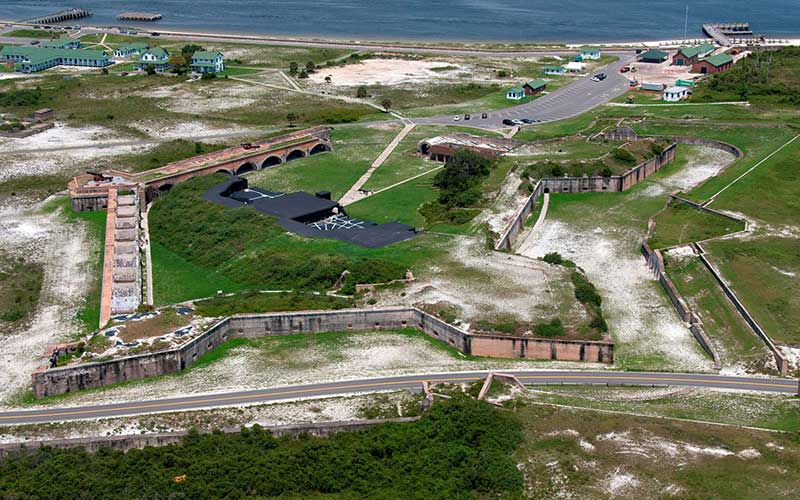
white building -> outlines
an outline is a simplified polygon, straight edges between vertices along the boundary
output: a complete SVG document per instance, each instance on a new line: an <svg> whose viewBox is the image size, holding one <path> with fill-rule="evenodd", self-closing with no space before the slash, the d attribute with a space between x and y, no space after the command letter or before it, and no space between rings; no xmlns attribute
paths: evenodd
<svg viewBox="0 0 800 500"><path fill-rule="evenodd" d="M689 92L689 88L680 86L674 86L666 89L663 93L663 100L670 102L677 102L682 100L688 97Z"/></svg>
<svg viewBox="0 0 800 500"><path fill-rule="evenodd" d="M584 71L587 65L586 63L572 61L563 66L565 70L570 73L579 73Z"/></svg>

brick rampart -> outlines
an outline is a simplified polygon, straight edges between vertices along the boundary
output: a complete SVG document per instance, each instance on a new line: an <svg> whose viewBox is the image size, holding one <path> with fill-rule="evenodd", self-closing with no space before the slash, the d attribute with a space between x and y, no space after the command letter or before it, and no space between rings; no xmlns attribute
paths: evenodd
<svg viewBox="0 0 800 500"><path fill-rule="evenodd" d="M181 371L189 367L192 363L230 338L254 338L275 335L357 331L365 332L414 328L455 348L464 354L510 358L551 359L613 363L613 342L603 342L524 338L510 336L471 334L415 308L393 307L377 309L353 309L241 315L225 318L198 337L177 348L148 354L126 357L103 362L88 363L37 371L32 375L33 395L37 398Z"/></svg>

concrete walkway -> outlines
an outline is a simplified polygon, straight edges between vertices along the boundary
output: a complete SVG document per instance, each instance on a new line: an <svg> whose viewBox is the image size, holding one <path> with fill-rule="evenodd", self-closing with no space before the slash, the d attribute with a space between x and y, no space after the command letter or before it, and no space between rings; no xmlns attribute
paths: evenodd
<svg viewBox="0 0 800 500"><path fill-rule="evenodd" d="M296 82L290 77L285 73L282 71L278 71L279 75L291 86L296 90L300 91L302 90Z"/></svg>
<svg viewBox="0 0 800 500"><path fill-rule="evenodd" d="M407 120L404 127L400 132L389 144L369 168L356 182L339 201L341 205L346 206L365 197L366 196L358 191L364 186L371 176L386 160L394 151L401 142L412 131L416 124Z"/></svg>
<svg viewBox="0 0 800 500"><path fill-rule="evenodd" d="M549 205L549 193L544 193L542 200L543 206L535 224L534 225L527 234L519 248L517 253L524 254L530 249L536 241L536 233L544 223Z"/></svg>

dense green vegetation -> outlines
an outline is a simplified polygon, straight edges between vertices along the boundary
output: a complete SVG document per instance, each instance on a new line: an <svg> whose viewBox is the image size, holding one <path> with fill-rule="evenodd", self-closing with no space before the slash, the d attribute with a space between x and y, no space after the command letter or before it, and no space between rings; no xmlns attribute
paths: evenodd
<svg viewBox="0 0 800 500"><path fill-rule="evenodd" d="M410 259L420 257L416 255L405 255L405 260L384 258L406 252L397 251L398 245L376 250L365 249L351 244L328 240L300 238L286 233L273 218L261 214L251 207L227 208L201 199L201 195L212 186L227 179L223 174L216 174L212 176L199 177L175 186L167 196L163 196L154 204L150 214L151 238L176 255L200 268L218 272L236 283L258 288L289 290L306 289L320 290L332 287L346 269L349 273L341 293L354 293L356 283L380 283L403 277Z"/></svg>
<svg viewBox="0 0 800 500"><path fill-rule="evenodd" d="M27 319L34 310L38 301L42 286L44 273L42 265L20 258L15 258L0 252L0 334L5 328L3 323L15 323Z"/></svg>
<svg viewBox="0 0 800 500"><path fill-rule="evenodd" d="M3 37L22 38L53 39L65 35L67 32L60 30L26 29L17 29L4 34Z"/></svg>
<svg viewBox="0 0 800 500"><path fill-rule="evenodd" d="M306 293L272 293L244 292L238 294L216 297L195 303L195 311L198 315L216 317L227 316L240 313L260 313L282 311L321 310L322 309L340 309L354 306L354 301L331 296Z"/></svg>
<svg viewBox="0 0 800 500"><path fill-rule="evenodd" d="M446 222L454 224L464 224L473 218L478 212L469 209L475 207L483 197L481 186L482 181L488 177L494 165L492 161L482 157L469 149L461 149L455 153L442 169L433 177L433 185L439 189L437 201L433 203L427 203L421 208L421 212L429 223L436 222Z"/></svg>
<svg viewBox="0 0 800 500"><path fill-rule="evenodd" d="M761 51L757 50L747 57L738 61L730 71L712 75L695 90L693 99L724 100L749 100L792 105L800 105L800 47L787 47L777 50Z"/></svg>
<svg viewBox="0 0 800 500"><path fill-rule="evenodd" d="M0 494L9 497L38 499L97 498L250 498L403 499L447 499L516 498L521 494L522 477L511 454L521 440L521 428L515 415L463 396L438 403L416 423L382 424L361 432L336 434L327 438L275 438L257 426L234 435L190 433L182 444L122 452L104 450L92 455L81 449L60 450L47 448L6 460L0 466ZM173 478L185 475L185 481L177 482Z"/></svg>
<svg viewBox="0 0 800 500"><path fill-rule="evenodd" d="M31 88L12 89L4 92L0 92L0 106L32 106L38 104L40 101L43 93L39 87Z"/></svg>

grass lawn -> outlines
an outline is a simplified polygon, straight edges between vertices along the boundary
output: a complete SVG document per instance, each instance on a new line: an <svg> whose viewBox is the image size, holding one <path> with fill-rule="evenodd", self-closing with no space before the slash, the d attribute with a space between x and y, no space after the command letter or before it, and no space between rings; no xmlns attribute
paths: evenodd
<svg viewBox="0 0 800 500"><path fill-rule="evenodd" d="M358 126L334 127L332 134L333 150L327 153L313 156L249 174L247 179L251 185L277 191L305 191L313 193L323 189L331 191L333 198L338 199L365 173L371 164L401 129L400 125L383 125L381 126Z"/></svg>
<svg viewBox="0 0 800 500"><path fill-rule="evenodd" d="M653 236L649 242L652 249L659 249L704 240L743 230L745 224L698 209L684 203L673 201L668 207L655 218L656 228Z"/></svg>
<svg viewBox="0 0 800 500"><path fill-rule="evenodd" d="M673 258L666 254L665 261L667 273L683 296L689 303L693 311L698 314L708 335L722 348L718 350L724 367L739 364L747 366L752 362L756 365L764 365L766 353L764 344L746 324L703 263L697 257Z"/></svg>
<svg viewBox="0 0 800 500"><path fill-rule="evenodd" d="M432 185L434 172L414 180L359 201L347 207L347 211L351 216L381 223L388 222L396 220L420 228L426 228L427 224L424 217L419 213L419 209L423 204L438 199L438 192Z"/></svg>
<svg viewBox="0 0 800 500"><path fill-rule="evenodd" d="M18 29L3 34L4 37L21 38L51 39L54 39L62 36L66 34L66 31L56 30L32 29Z"/></svg>
<svg viewBox="0 0 800 500"><path fill-rule="evenodd" d="M0 334L5 333L6 327L29 318L36 308L42 286L44 275L44 270L42 264L17 257L13 257L0 251Z"/></svg>
<svg viewBox="0 0 800 500"><path fill-rule="evenodd" d="M792 138L797 133L786 127L780 126L744 126L682 125L662 122L658 123L644 123L633 126L638 133L650 135L682 135L716 139L739 147L744 153L744 157L738 160L716 176L712 177L688 193L690 199L704 201L710 197L761 160Z"/></svg>
<svg viewBox="0 0 800 500"><path fill-rule="evenodd" d="M798 158L800 158L800 137L722 193L710 207L717 209L725 209L743 213L749 217L771 225L796 225L800 214L800 169L798 169Z"/></svg>
<svg viewBox="0 0 800 500"><path fill-rule="evenodd" d="M156 306L160 306L198 298L214 296L220 290L226 293L235 292L249 287L238 283L213 270L192 263L172 252L159 242L153 241L151 245L151 252L153 275L154 300Z"/></svg>
<svg viewBox="0 0 800 500"><path fill-rule="evenodd" d="M725 278L756 320L775 342L795 345L800 344L800 327L796 320L800 312L800 282L796 276L800 276L800 245L796 239L773 237L765 237L757 239L712 241L704 245L709 254L711 260L720 270Z"/></svg>
<svg viewBox="0 0 800 500"><path fill-rule="evenodd" d="M224 71L217 73L218 77L227 76L236 76L247 75L257 73L261 70L246 67L226 66Z"/></svg>

